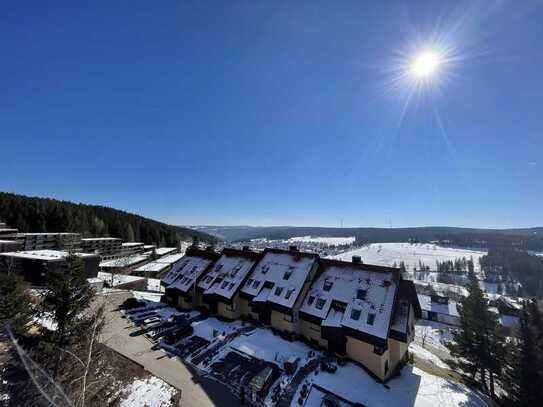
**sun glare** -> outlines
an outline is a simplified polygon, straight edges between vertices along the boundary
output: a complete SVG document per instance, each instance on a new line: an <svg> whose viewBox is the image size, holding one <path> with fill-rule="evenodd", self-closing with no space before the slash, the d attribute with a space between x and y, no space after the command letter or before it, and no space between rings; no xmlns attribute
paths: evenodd
<svg viewBox="0 0 543 407"><path fill-rule="evenodd" d="M418 55L413 61L411 65L411 70L415 77L422 79L426 79L435 74L436 71L439 67L440 63L440 59L438 54L434 51L428 50Z"/></svg>

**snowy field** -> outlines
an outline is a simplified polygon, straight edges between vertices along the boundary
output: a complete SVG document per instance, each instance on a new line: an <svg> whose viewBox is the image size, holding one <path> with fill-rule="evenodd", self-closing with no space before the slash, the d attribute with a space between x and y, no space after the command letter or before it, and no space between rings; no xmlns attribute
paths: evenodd
<svg viewBox="0 0 543 407"><path fill-rule="evenodd" d="M119 403L121 407L166 407L173 406L172 400L176 393L175 389L160 379L154 376L147 377L149 378L135 380L134 382L126 386L122 392L123 396L123 400Z"/></svg>
<svg viewBox="0 0 543 407"><path fill-rule="evenodd" d="M479 258L486 254L487 252L464 249L443 247L433 244L390 243L373 243L357 249L343 253L332 258L350 261L354 255L360 256L365 263L379 265L392 266L395 262L398 266L401 261L405 263L407 270L412 270L419 267L419 261L430 267L431 270L436 270L436 261L452 260L464 257L468 259L473 256L475 271L479 271Z"/></svg>
<svg viewBox="0 0 543 407"><path fill-rule="evenodd" d="M427 373L417 368L408 365L403 369L400 377L392 379L387 383L390 389L385 388L382 384L378 383L360 368L351 363L339 368L336 373L332 374L324 372L313 374L306 380L353 403L361 403L366 406L379 407L399 407L403 406L426 407L480 407L487 406L486 401L475 392L462 385ZM321 397L309 398L304 407L320 407L322 402ZM298 394L291 403L291 407L298 406Z"/></svg>
<svg viewBox="0 0 543 407"><path fill-rule="evenodd" d="M320 237L304 236L302 237L295 237L288 239L288 243L306 242L304 243L318 243L328 245L349 245L355 243L355 237Z"/></svg>

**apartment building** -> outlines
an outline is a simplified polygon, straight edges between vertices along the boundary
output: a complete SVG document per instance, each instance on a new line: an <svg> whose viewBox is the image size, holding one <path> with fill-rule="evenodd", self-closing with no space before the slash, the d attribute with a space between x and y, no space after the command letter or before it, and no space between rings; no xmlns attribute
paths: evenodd
<svg viewBox="0 0 543 407"><path fill-rule="evenodd" d="M129 256L133 255L142 254L146 251L145 248L145 244L141 242L126 242L121 244L121 255L124 256Z"/></svg>
<svg viewBox="0 0 543 407"><path fill-rule="evenodd" d="M122 246L122 239L118 238L106 237L100 237L98 238L85 238L81 239L81 250L86 253L94 253L99 254L102 258L104 260L110 259L121 254Z"/></svg>
<svg viewBox="0 0 543 407"><path fill-rule="evenodd" d="M257 320L278 330L291 334L297 334L299 330L299 321L298 314L303 298L307 292L318 267L318 254L299 252L296 246L291 246L289 250L273 249L265 249L262 257L242 288L240 292L241 299L240 304L241 315Z"/></svg>
<svg viewBox="0 0 543 407"><path fill-rule="evenodd" d="M185 309L194 308L203 304L202 294L198 297L196 288L203 275L210 270L215 261L219 259L220 254L211 249L203 250L193 247L189 247L186 252L182 260L174 265L168 273L162 278L161 283L165 288L165 293L162 298L162 302Z"/></svg>
<svg viewBox="0 0 543 407"><path fill-rule="evenodd" d="M81 237L79 233L18 233L16 238L21 244L21 249L26 251L43 250L65 250L67 251L79 249Z"/></svg>
<svg viewBox="0 0 543 407"><path fill-rule="evenodd" d="M0 254L0 271L13 271L21 274L26 281L36 286L46 286L49 273L56 271L62 271L68 252L64 251L50 250L34 250L32 251L10 252ZM82 259L85 274L87 278L96 278L98 271L98 265L100 261L100 256L93 254L76 253L76 256Z"/></svg>
<svg viewBox="0 0 543 407"><path fill-rule="evenodd" d="M2 222L0 222L0 240L15 240L17 239L18 229L13 228L9 227L6 223Z"/></svg>
<svg viewBox="0 0 543 407"><path fill-rule="evenodd" d="M15 240L0 240L0 253L18 251L21 247L21 243Z"/></svg>
<svg viewBox="0 0 543 407"><path fill-rule="evenodd" d="M380 380L387 380L398 364L406 358L408 345L413 338L414 332L414 321L421 313L414 286L411 281L401 280L399 269L363 264L359 256L353 256L353 263L335 260L321 259L317 275L300 309L300 334L317 346L324 348L333 353L345 356L359 363Z"/></svg>
<svg viewBox="0 0 543 407"><path fill-rule="evenodd" d="M242 250L226 248L222 251L220 258L215 262L210 272L207 273L197 285L198 295L202 295L202 303L213 313L230 320L237 319L241 316L241 311L239 291L244 284L263 254L251 251L245 246Z"/></svg>

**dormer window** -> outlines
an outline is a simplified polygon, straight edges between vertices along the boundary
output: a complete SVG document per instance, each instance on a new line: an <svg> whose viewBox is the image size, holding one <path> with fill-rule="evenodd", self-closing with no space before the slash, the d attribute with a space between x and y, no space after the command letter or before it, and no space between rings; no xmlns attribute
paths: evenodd
<svg viewBox="0 0 543 407"><path fill-rule="evenodd" d="M358 321L361 315L361 311L362 310L353 308L351 311L351 319Z"/></svg>
<svg viewBox="0 0 543 407"><path fill-rule="evenodd" d="M253 288L257 288L260 282L257 280L255 280L253 284Z"/></svg>
<svg viewBox="0 0 543 407"><path fill-rule="evenodd" d="M290 277L292 273L291 271L286 271L288 272L285 272L283 276L283 280L288 280Z"/></svg>
<svg viewBox="0 0 543 407"><path fill-rule="evenodd" d="M269 270L269 266L268 265L264 265L261 269L261 273L265 275L268 271Z"/></svg>
<svg viewBox="0 0 543 407"><path fill-rule="evenodd" d="M375 314L371 313L369 313L367 319L367 324L369 325L373 325L375 320Z"/></svg>
<svg viewBox="0 0 543 407"><path fill-rule="evenodd" d="M235 285L233 282L229 284L229 288L227 289L231 290L234 286Z"/></svg>
<svg viewBox="0 0 543 407"><path fill-rule="evenodd" d="M220 264L216 266L215 271L218 272L224 267L222 266L224 265Z"/></svg>
<svg viewBox="0 0 543 407"><path fill-rule="evenodd" d="M282 293L283 289L282 287L277 287L275 290L275 295L278 296Z"/></svg>
<svg viewBox="0 0 543 407"><path fill-rule="evenodd" d="M366 298L367 290L362 289L358 289L356 298L359 300L365 300Z"/></svg>
<svg viewBox="0 0 543 407"><path fill-rule="evenodd" d="M315 296L309 296L308 303L308 305L312 305L315 299Z"/></svg>
<svg viewBox="0 0 543 407"><path fill-rule="evenodd" d="M196 272L197 268L197 266L193 266L191 270L191 274L192 273Z"/></svg>
<svg viewBox="0 0 543 407"><path fill-rule="evenodd" d="M254 279L249 279L247 282L246 286L247 284L247 288L248 287L252 284L253 280Z"/></svg>
<svg viewBox="0 0 543 407"><path fill-rule="evenodd" d="M326 302L326 300L321 298L320 297L317 301L316 306L317 309L322 310Z"/></svg>
<svg viewBox="0 0 543 407"><path fill-rule="evenodd" d="M211 276L207 276L206 279L206 283L207 283L211 282L213 278Z"/></svg>
<svg viewBox="0 0 543 407"><path fill-rule="evenodd" d="M287 290L285 297L287 299L289 299L292 295L294 291L294 289L291 289Z"/></svg>
<svg viewBox="0 0 543 407"><path fill-rule="evenodd" d="M324 291L330 291L333 285L334 284L330 281L326 280L323 287Z"/></svg>
<svg viewBox="0 0 543 407"><path fill-rule="evenodd" d="M221 286L221 289L224 289L228 284L228 282L226 281L224 281Z"/></svg>

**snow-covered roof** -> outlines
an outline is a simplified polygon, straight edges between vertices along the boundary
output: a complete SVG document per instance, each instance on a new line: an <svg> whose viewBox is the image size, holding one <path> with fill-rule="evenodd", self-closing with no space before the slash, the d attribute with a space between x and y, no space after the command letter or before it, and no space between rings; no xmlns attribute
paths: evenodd
<svg viewBox="0 0 543 407"><path fill-rule="evenodd" d="M212 270L201 280L197 287L204 289L204 294L215 294L223 297L229 299L237 292L244 280L248 275L258 260L258 256L256 252L232 249L224 249L221 256L214 265Z"/></svg>
<svg viewBox="0 0 543 407"><path fill-rule="evenodd" d="M158 273L170 267L170 264L165 263L151 262L138 267L135 271L138 272L147 272Z"/></svg>
<svg viewBox="0 0 543 407"><path fill-rule="evenodd" d="M184 256L184 254L172 254L160 258L154 261L157 263L173 264L181 260Z"/></svg>
<svg viewBox="0 0 543 407"><path fill-rule="evenodd" d="M448 303L444 303L432 302L431 297L426 295L419 294L417 295L420 304L423 311L431 312L458 317L457 305L456 301L448 300Z"/></svg>
<svg viewBox="0 0 543 407"><path fill-rule="evenodd" d="M122 243L122 247L128 248L129 247L135 247L144 246L144 243L140 242L124 242L126 243Z"/></svg>
<svg viewBox="0 0 543 407"><path fill-rule="evenodd" d="M342 316L340 325L381 338L387 338L394 306L395 296L398 286L398 279L399 270L385 267L371 266L360 263L343 262L335 260L321 260L319 275L306 296L300 311L306 314L328 321L332 322L339 317L332 306L334 302L346 305ZM335 313L328 319L330 311Z"/></svg>
<svg viewBox="0 0 543 407"><path fill-rule="evenodd" d="M166 274L162 280L162 283L168 288L175 288L181 291L185 292L190 289L193 285L205 271L212 262L212 259L195 255L186 255L181 261L174 265L170 271Z"/></svg>
<svg viewBox="0 0 543 407"><path fill-rule="evenodd" d="M28 251L8 252L0 254L2 256L29 259L46 261L59 260L63 260L68 256L68 252L64 251L50 250L31 250L33 251ZM73 253L78 257L84 258L89 257L99 257L95 254L77 253Z"/></svg>
<svg viewBox="0 0 543 407"><path fill-rule="evenodd" d="M155 253L160 256L163 256L171 253L176 251L177 249L174 247L164 247L160 248L156 248L155 250ZM146 248L147 249L149 247L144 246L144 248ZM154 248L154 246L150 248Z"/></svg>
<svg viewBox="0 0 543 407"><path fill-rule="evenodd" d="M121 241L121 239L120 238L108 237L97 237L95 238L82 238L81 241L83 242L102 241Z"/></svg>
<svg viewBox="0 0 543 407"><path fill-rule="evenodd" d="M276 249L266 249L264 253L264 257L259 261L253 272L241 290L245 294L255 297L260 293L264 286L271 286L271 292L268 297L267 301L289 308L292 308L302 289L304 284L308 278L311 270L318 260L316 255L294 251L288 251Z"/></svg>
<svg viewBox="0 0 543 407"><path fill-rule="evenodd" d="M110 260L103 261L98 265L102 268L109 268L126 267L131 266L144 261L148 260L149 256L139 255L129 256Z"/></svg>

